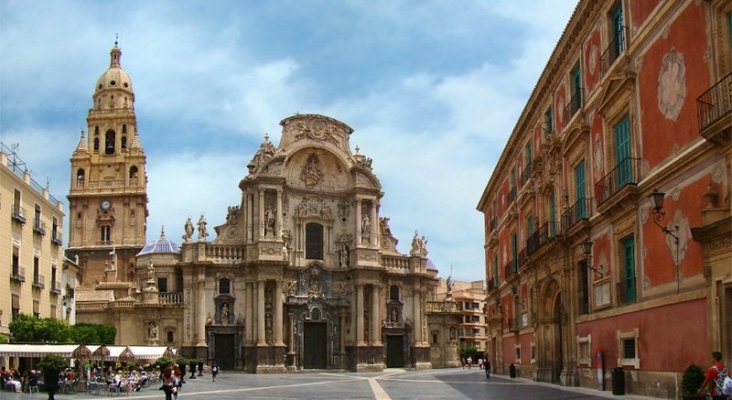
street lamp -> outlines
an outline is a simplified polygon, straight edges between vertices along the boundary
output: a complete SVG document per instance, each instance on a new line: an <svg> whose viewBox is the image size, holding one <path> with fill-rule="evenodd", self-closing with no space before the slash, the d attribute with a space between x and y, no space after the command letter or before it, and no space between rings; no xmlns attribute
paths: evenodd
<svg viewBox="0 0 732 400"><path fill-rule="evenodd" d="M680 278L679 269L679 225L672 225L674 226L667 225L665 226L660 223L664 218L666 213L663 210L663 206L665 193L659 191L657 187L649 196L653 207L652 211L654 223L667 235L673 237L676 248L676 268L677 291L678 293L680 284L679 280Z"/></svg>
<svg viewBox="0 0 732 400"><path fill-rule="evenodd" d="M586 239L581 243L583 248L584 258L586 262L585 264L588 269L590 269L599 274L602 279L604 277L604 273L603 269L592 266L592 249L593 243L590 239Z"/></svg>

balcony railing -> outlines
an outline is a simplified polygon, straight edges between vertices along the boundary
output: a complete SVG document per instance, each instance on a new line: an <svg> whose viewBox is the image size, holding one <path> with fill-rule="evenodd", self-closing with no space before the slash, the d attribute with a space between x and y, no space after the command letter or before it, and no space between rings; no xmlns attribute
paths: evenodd
<svg viewBox="0 0 732 400"><path fill-rule="evenodd" d="M580 221L589 219L591 204L590 198L580 198L570 207L562 214L562 228L566 230L570 229Z"/></svg>
<svg viewBox="0 0 732 400"><path fill-rule="evenodd" d="M525 247L524 249L520 250L518 254L519 265L523 265L527 259L528 257L527 251Z"/></svg>
<svg viewBox="0 0 732 400"><path fill-rule="evenodd" d="M509 262L505 264L504 269L504 279L508 279L511 276L517 273L517 264L515 260L510 260Z"/></svg>
<svg viewBox="0 0 732 400"><path fill-rule="evenodd" d="M581 108L582 104L582 87L573 96L565 107L564 110L564 124L567 124L570 120L577 112Z"/></svg>
<svg viewBox="0 0 732 400"><path fill-rule="evenodd" d="M44 222L39 220L40 219L35 219L34 222L33 227L33 231L38 234L42 236L46 235L46 226Z"/></svg>
<svg viewBox="0 0 732 400"><path fill-rule="evenodd" d="M13 207L11 216L13 220L15 220L23 225L26 221L25 214L25 209L21 207L17 204L16 203Z"/></svg>
<svg viewBox="0 0 732 400"><path fill-rule="evenodd" d="M17 282L17 283L21 283L25 282L25 268L17 266L13 266L10 277L11 280Z"/></svg>
<svg viewBox="0 0 732 400"><path fill-rule="evenodd" d="M623 304L635 303L637 298L636 293L636 281L635 277L631 277L623 280L617 283L618 295L618 303Z"/></svg>
<svg viewBox="0 0 732 400"><path fill-rule="evenodd" d="M426 307L425 312L430 313L455 313L459 312L457 303L453 302L431 301L426 301Z"/></svg>
<svg viewBox="0 0 732 400"><path fill-rule="evenodd" d="M37 289L44 289L45 285L45 278L43 275L37 274L39 275L35 275L33 281L32 286Z"/></svg>
<svg viewBox="0 0 732 400"><path fill-rule="evenodd" d="M625 39L625 27L622 28L613 39L601 56L601 74L603 77L610 68L621 53L625 50L626 46Z"/></svg>
<svg viewBox="0 0 732 400"><path fill-rule="evenodd" d="M626 158L618 163L616 167L598 181L595 186L598 204L602 204L626 186L633 184L637 184L639 180L639 176L640 158Z"/></svg>
<svg viewBox="0 0 732 400"><path fill-rule="evenodd" d="M732 112L732 72L724 77L712 87L697 98L697 103L699 126L700 131L703 131L711 125L725 117L729 116Z"/></svg>
<svg viewBox="0 0 732 400"><path fill-rule="evenodd" d="M511 203L516 200L517 196L517 190L516 186L512 186L510 190L508 196L508 202Z"/></svg>
<svg viewBox="0 0 732 400"><path fill-rule="evenodd" d="M531 176L532 172L532 164L530 161L524 168L521 173L521 181L524 186L527 183Z"/></svg>
<svg viewBox="0 0 732 400"><path fill-rule="evenodd" d="M532 254L536 251L543 245L549 241L549 239L556 235L558 230L557 223L556 221L549 221L541 226L541 227L529 236L526 247L528 255Z"/></svg>
<svg viewBox="0 0 732 400"><path fill-rule="evenodd" d="M182 304L183 302L183 293L179 292L175 292L177 293L160 293L159 296L159 303L162 304Z"/></svg>
<svg viewBox="0 0 732 400"><path fill-rule="evenodd" d="M51 284L51 293L52 293L57 295L61 293L61 282L57 281L52 281Z"/></svg>
<svg viewBox="0 0 732 400"><path fill-rule="evenodd" d="M51 241L52 243L60 246L63 244L62 233L58 228L56 230L52 230L52 234Z"/></svg>

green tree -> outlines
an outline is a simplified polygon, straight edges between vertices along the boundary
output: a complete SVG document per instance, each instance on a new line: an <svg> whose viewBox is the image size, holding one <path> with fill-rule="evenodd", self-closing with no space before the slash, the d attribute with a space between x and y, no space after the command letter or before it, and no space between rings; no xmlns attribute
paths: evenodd
<svg viewBox="0 0 732 400"><path fill-rule="evenodd" d="M116 332L116 328L111 325L102 324L98 326L99 338L102 344L109 345L113 345L115 342Z"/></svg>
<svg viewBox="0 0 732 400"><path fill-rule="evenodd" d="M70 343L71 339L69 325L64 321L53 318L46 318L41 320L41 329L40 338L42 342L61 343Z"/></svg>
<svg viewBox="0 0 732 400"><path fill-rule="evenodd" d="M114 344L116 333L116 329L113 325L82 323L78 323L78 324L71 326L71 331L70 335L73 342L77 343L92 344L103 344L110 345Z"/></svg>
<svg viewBox="0 0 732 400"><path fill-rule="evenodd" d="M37 342L41 341L40 336L41 328L41 324L40 320L28 314L21 313L18 317L9 324L9 328L11 336L15 342Z"/></svg>

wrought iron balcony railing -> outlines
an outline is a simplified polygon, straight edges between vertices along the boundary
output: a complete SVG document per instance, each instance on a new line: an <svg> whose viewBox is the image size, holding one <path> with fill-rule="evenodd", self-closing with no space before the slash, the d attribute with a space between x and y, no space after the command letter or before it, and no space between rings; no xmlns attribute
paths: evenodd
<svg viewBox="0 0 732 400"><path fill-rule="evenodd" d="M582 106L582 88L579 89L573 96L565 107L564 110L564 124L566 125Z"/></svg>
<svg viewBox="0 0 732 400"><path fill-rule="evenodd" d="M618 304L624 304L635 303L637 299L636 292L636 281L635 277L630 277L622 280L617 283L618 295Z"/></svg>
<svg viewBox="0 0 732 400"><path fill-rule="evenodd" d="M509 192L508 197L508 202L511 203L516 200L517 196L517 190L516 186L512 186Z"/></svg>
<svg viewBox="0 0 732 400"><path fill-rule="evenodd" d="M601 56L601 76L604 76L605 74L610 68L614 63L621 53L625 50L626 46L625 39L626 37L625 32L626 28L624 25L622 28L613 39Z"/></svg>
<svg viewBox="0 0 732 400"><path fill-rule="evenodd" d="M639 180L640 158L626 158L618 163L615 168L599 180L596 184L596 195L598 200L598 204L602 204L626 186L633 184L637 184Z"/></svg>
<svg viewBox="0 0 732 400"><path fill-rule="evenodd" d="M522 185L526 184L530 178L532 173L532 164L530 161L524 168L521 173L521 181Z"/></svg>
<svg viewBox="0 0 732 400"><path fill-rule="evenodd" d="M33 281L32 286L37 289L44 289L45 285L45 278L43 275L37 274L36 276L35 274Z"/></svg>
<svg viewBox="0 0 732 400"><path fill-rule="evenodd" d="M51 241L54 244L61 246L63 243L63 236L61 231L57 228L56 230L52 230L52 234Z"/></svg>
<svg viewBox="0 0 732 400"><path fill-rule="evenodd" d="M504 279L508 279L511 276L517 273L517 264L516 260L510 260L509 262L505 264L504 269Z"/></svg>
<svg viewBox="0 0 732 400"><path fill-rule="evenodd" d="M33 231L38 234L42 236L45 236L46 232L46 226L44 222L38 219L35 219L34 222L33 227Z"/></svg>
<svg viewBox="0 0 732 400"><path fill-rule="evenodd" d="M697 104L699 127L701 132L723 118L732 114L732 72L724 77L712 87L697 98Z"/></svg>
<svg viewBox="0 0 732 400"><path fill-rule="evenodd" d="M21 207L17 204L16 203L13 207L11 216L13 220L14 220L22 224L25 224L26 220L25 215L25 209Z"/></svg>
<svg viewBox="0 0 732 400"><path fill-rule="evenodd" d="M13 266L11 272L10 279L18 283L21 283L25 282L25 268L17 266Z"/></svg>
<svg viewBox="0 0 732 400"><path fill-rule="evenodd" d="M543 225L529 236L526 247L528 255L532 254L536 251L543 245L548 242L550 238L556 236L558 229L558 223L555 221L549 221Z"/></svg>
<svg viewBox="0 0 732 400"><path fill-rule="evenodd" d="M591 206L591 202L589 198L580 198L570 207L562 214L562 227L565 231L570 229L580 221L589 219Z"/></svg>
<svg viewBox="0 0 732 400"><path fill-rule="evenodd" d="M52 284L51 289L51 293L55 294L57 295L61 293L61 282L57 281L52 281L51 284Z"/></svg>

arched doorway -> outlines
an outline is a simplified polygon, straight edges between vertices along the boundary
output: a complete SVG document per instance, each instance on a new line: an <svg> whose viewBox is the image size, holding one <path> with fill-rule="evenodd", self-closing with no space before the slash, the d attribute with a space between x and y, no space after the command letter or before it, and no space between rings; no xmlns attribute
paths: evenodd
<svg viewBox="0 0 732 400"><path fill-rule="evenodd" d="M565 333L563 328L563 321L566 319L564 315L562 307L561 293L557 292L553 302L553 316L552 320L553 342L553 350L552 352L554 356L552 372L552 383L560 383L560 379L561 373L564 367L563 358L564 351L563 346L563 338Z"/></svg>
<svg viewBox="0 0 732 400"><path fill-rule="evenodd" d="M538 363L537 380L547 382L560 383L560 378L561 372L564 366L563 354L564 350L563 345L563 338L566 334L562 321L566 319L562 310L562 297L559 283L555 279L551 279L544 284L540 293L539 310L538 348Z"/></svg>

